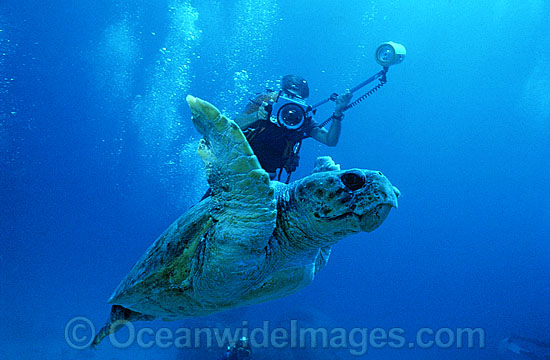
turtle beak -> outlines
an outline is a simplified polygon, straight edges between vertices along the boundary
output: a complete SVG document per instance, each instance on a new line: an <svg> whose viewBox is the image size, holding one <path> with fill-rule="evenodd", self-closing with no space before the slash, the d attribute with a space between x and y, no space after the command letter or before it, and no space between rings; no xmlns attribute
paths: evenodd
<svg viewBox="0 0 550 360"><path fill-rule="evenodd" d="M391 204L380 204L374 208L371 212L361 216L360 221L360 226L361 230L367 232L371 232L378 228L385 220L389 214L392 207L395 207Z"/></svg>
<svg viewBox="0 0 550 360"><path fill-rule="evenodd" d="M399 189L397 187L393 186L393 189L396 196L398 198L400 197L401 193Z"/></svg>
<svg viewBox="0 0 550 360"><path fill-rule="evenodd" d="M377 181L379 185L379 192L381 193L378 200L378 204L368 212L360 217L360 227L362 231L371 232L380 226L388 216L392 208L398 208L398 199L401 193L396 187L392 185L387 178L380 173L375 173L373 176Z"/></svg>
<svg viewBox="0 0 550 360"><path fill-rule="evenodd" d="M397 209L398 207L398 201L397 201L401 194L400 190L397 187L393 186L392 185L392 190L394 191L390 191L390 195L387 197L391 199L390 205L395 208Z"/></svg>
<svg viewBox="0 0 550 360"><path fill-rule="evenodd" d="M397 209L398 207L398 198L402 195L399 189L391 184L387 178L383 177L383 179L379 179L381 186L380 190L382 194L381 203Z"/></svg>

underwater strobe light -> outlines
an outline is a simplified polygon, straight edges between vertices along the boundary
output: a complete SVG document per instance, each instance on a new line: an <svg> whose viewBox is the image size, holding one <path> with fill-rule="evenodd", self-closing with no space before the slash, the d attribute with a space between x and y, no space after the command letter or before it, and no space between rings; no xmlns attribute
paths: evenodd
<svg viewBox="0 0 550 360"><path fill-rule="evenodd" d="M404 46L400 44L394 42L388 41L390 42L385 42L379 45L376 51L375 56L377 62L384 67L387 67L401 63L404 59L406 54L406 50Z"/></svg>

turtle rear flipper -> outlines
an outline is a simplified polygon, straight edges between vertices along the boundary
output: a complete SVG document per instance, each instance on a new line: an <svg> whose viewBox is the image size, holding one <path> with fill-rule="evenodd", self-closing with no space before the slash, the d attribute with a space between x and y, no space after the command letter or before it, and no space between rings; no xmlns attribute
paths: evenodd
<svg viewBox="0 0 550 360"><path fill-rule="evenodd" d="M150 315L146 315L141 313L130 310L119 305L113 305L110 314L109 319L103 327L99 331L94 338L91 345L91 349L95 349L98 344L106 337L114 333L122 328L127 322L142 321L150 321L154 319L154 317Z"/></svg>

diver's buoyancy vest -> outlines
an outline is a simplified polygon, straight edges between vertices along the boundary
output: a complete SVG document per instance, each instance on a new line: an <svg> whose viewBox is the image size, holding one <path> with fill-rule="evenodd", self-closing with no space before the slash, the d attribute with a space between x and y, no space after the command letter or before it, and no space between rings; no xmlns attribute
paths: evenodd
<svg viewBox="0 0 550 360"><path fill-rule="evenodd" d="M307 136L304 131L290 130L280 127L270 121L260 120L249 126L244 132L251 147L258 159L263 169L270 173L274 173L278 168L284 168L295 145Z"/></svg>

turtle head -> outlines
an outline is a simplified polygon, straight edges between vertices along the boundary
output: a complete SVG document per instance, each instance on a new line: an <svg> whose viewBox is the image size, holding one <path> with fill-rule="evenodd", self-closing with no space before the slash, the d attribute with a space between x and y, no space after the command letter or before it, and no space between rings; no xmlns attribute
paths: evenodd
<svg viewBox="0 0 550 360"><path fill-rule="evenodd" d="M400 193L381 172L357 169L349 170L329 170L315 173L297 182L293 192L298 210L307 221L306 228L313 232L313 238L326 238L325 243L329 240L335 242L348 235L362 231L371 232L380 226L386 218L393 207L397 208L397 200Z"/></svg>

